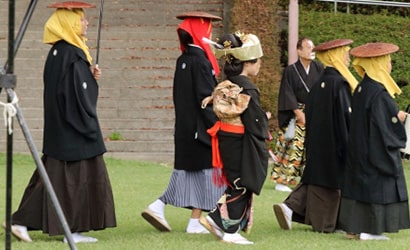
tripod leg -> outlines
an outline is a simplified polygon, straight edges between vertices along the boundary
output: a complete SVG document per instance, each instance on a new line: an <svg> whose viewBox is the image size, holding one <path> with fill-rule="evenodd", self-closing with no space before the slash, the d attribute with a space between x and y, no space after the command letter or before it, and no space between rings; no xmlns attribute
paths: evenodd
<svg viewBox="0 0 410 250"><path fill-rule="evenodd" d="M16 102L15 106L17 113L16 112L17 119L19 123L25 138L35 162L38 170L55 209L55 211L60 221L62 227L65 233L66 238L67 238L70 249L76 249L76 247L72 237L70 229L66 221L64 214L60 205L57 198L44 166L38 154L38 152L32 138L18 104ZM14 99L15 93L13 89L7 88L7 93L10 99Z"/></svg>

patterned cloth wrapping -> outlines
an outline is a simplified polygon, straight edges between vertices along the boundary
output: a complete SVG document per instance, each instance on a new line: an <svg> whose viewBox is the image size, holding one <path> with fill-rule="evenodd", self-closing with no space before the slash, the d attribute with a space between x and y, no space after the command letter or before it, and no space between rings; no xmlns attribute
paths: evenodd
<svg viewBox="0 0 410 250"><path fill-rule="evenodd" d="M242 88L228 80L225 80L217 85L214 90L211 96L206 97L202 102L202 108L206 107L209 103L213 102L213 109L216 114L221 121L227 123L237 125L243 125L240 116L248 106L251 97L245 94L241 94Z"/></svg>

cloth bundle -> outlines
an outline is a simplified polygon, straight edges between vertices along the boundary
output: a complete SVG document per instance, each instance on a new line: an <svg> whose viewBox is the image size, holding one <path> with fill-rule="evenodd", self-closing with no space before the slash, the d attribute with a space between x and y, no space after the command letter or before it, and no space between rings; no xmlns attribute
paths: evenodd
<svg viewBox="0 0 410 250"><path fill-rule="evenodd" d="M248 106L251 97L245 94L241 94L242 88L228 80L225 80L217 85L214 90L211 96L206 97L202 102L202 108L205 108L209 103L213 103L213 109L215 113L221 121L226 123L238 125L242 125L242 122L240 116L243 112Z"/></svg>

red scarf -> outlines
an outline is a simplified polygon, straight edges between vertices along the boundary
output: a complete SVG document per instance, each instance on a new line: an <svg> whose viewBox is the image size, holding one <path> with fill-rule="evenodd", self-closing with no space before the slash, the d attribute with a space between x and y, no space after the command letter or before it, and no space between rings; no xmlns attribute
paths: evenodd
<svg viewBox="0 0 410 250"><path fill-rule="evenodd" d="M183 29L191 35L193 39L193 44L198 46L203 49L215 72L215 75L218 76L220 72L219 66L216 58L209 44L205 43L202 39L203 37L211 39L212 31L212 25L210 19L204 18L194 18L190 17L183 20L178 27L178 29ZM185 48L181 43L181 51L184 52Z"/></svg>

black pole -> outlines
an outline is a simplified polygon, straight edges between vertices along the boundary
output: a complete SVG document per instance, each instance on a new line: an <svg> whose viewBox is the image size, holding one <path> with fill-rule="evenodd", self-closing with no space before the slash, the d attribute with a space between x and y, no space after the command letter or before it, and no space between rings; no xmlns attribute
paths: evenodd
<svg viewBox="0 0 410 250"><path fill-rule="evenodd" d="M37 169L42 179L43 185L45 186L49 196L53 204L58 218L59 218L61 226L63 227L70 249L76 249L76 247L72 237L70 229L67 223L62 209L59 204L58 199L55 193L47 173L43 164L38 154L38 152L32 138L23 116L20 110L18 103L14 104L16 111L16 115L25 138L28 144L31 153L37 166ZM10 88L6 88L8 95L11 99L15 99L15 92Z"/></svg>
<svg viewBox="0 0 410 250"><path fill-rule="evenodd" d="M12 167L13 145L13 137L12 133L8 133L10 125L12 129L12 123L7 125L7 144L6 163L7 167L6 182L6 232L5 249L11 249L11 214L12 192ZM9 35L8 44L8 62L9 62L6 73L9 75L12 75L14 70L14 38L15 16L15 4L14 0L9 0L9 24L8 37ZM10 103L11 101L10 97L8 97L6 102Z"/></svg>
<svg viewBox="0 0 410 250"><path fill-rule="evenodd" d="M15 17L15 4L14 0L9 0L9 29L8 52L8 59L4 67L6 73L5 77L0 70L0 90L5 87L7 91L7 100L9 105L16 96L13 88L15 87L16 79L14 74L13 76L14 66L14 57L17 52L24 34L27 28L30 19L38 0L32 0L26 13L18 34L16 39L14 39ZM65 233L70 249L76 250L76 247L66 220L44 166L38 155L38 153L23 117L20 109L17 103L13 105L16 109L16 114L32 155L36 164L44 185L52 202L61 225ZM7 125L7 148L6 199L6 232L5 249L11 249L11 215L12 193L12 176L13 134L8 131L13 128L12 123Z"/></svg>
<svg viewBox="0 0 410 250"><path fill-rule="evenodd" d="M99 15L99 19L97 33L97 39L96 56L96 63L94 64L98 65L99 61L100 43L100 37L102 22L103 12L104 0L101 0Z"/></svg>
<svg viewBox="0 0 410 250"><path fill-rule="evenodd" d="M26 12L19 30L15 39L13 35L14 42L13 45L14 47L13 52L14 57L16 56L18 49L20 46L21 42L26 30L30 20L35 8L38 1L36 0L32 0L30 3L28 8ZM8 66L8 62L10 59L9 57L7 62L6 60L6 62L4 67L4 71L6 71Z"/></svg>

